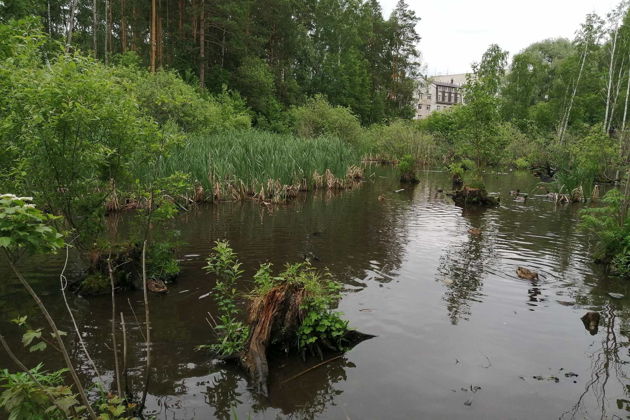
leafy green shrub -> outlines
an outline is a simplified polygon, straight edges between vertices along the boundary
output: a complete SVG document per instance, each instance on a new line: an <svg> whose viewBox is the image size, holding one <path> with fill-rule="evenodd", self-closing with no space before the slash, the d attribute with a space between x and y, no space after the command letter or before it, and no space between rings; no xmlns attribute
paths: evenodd
<svg viewBox="0 0 630 420"><path fill-rule="evenodd" d="M522 170L527 169L530 167L530 163L527 160L527 159L520 157L521 158L517 158L514 162L514 166L515 165L517 169Z"/></svg>
<svg viewBox="0 0 630 420"><path fill-rule="evenodd" d="M416 160L410 155L404 155L398 162L397 166L400 176L401 182L417 182L416 171Z"/></svg>
<svg viewBox="0 0 630 420"><path fill-rule="evenodd" d="M397 120L387 125L375 125L365 130L360 143L367 154L386 160L392 161L401 156L410 155L420 164L424 166L428 166L434 163L438 160L438 151L434 136L425 131L418 129L417 125L410 121L401 120Z"/></svg>
<svg viewBox="0 0 630 420"><path fill-rule="evenodd" d="M593 254L596 260L610 265L612 271L616 274L626 278L630 277L630 216L628 212L630 198L626 196L617 190L610 190L602 200L603 206L582 210L581 226L596 239Z"/></svg>
<svg viewBox="0 0 630 420"><path fill-rule="evenodd" d="M302 137L311 138L325 135L338 137L351 143L357 143L362 133L361 127L358 118L347 108L339 106L331 106L323 96L318 95L308 100L306 104L301 106L292 108L290 112L293 123L294 132L297 136Z"/></svg>
<svg viewBox="0 0 630 420"><path fill-rule="evenodd" d="M0 407L6 410L9 415L9 420L20 420L24 419L35 420L52 420L69 418L70 408L79 404L69 387L63 385L63 376L67 370L64 369L49 373L42 371L44 365L40 363L34 368L29 371L30 375L25 372L10 373L7 369L0 370L0 388L4 389L0 395ZM61 412L57 406L69 409L65 412Z"/></svg>
<svg viewBox="0 0 630 420"><path fill-rule="evenodd" d="M214 328L220 342L207 346L200 346L200 348L208 348L220 356L231 356L241 351L249 335L249 328L242 322L238 320L239 312L236 303L238 292L236 288L236 283L243 273L240 262L227 241L217 241L212 253L207 260L204 270L217 276L216 283L212 291L219 309L218 320Z"/></svg>
<svg viewBox="0 0 630 420"><path fill-rule="evenodd" d="M225 92L217 97L204 94L194 87L186 83L173 71L162 70L152 73L139 69L134 72L124 69L121 76L129 78L132 82L131 87L143 111L152 117L158 124L163 125L170 121L174 122L183 130L189 132L215 132L224 130L249 128L251 124L251 119L242 100L236 95Z"/></svg>

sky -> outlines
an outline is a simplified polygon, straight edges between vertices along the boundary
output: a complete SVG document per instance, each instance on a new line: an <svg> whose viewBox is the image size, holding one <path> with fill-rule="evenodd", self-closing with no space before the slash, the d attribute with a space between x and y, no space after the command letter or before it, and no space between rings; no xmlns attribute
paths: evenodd
<svg viewBox="0 0 630 420"><path fill-rule="evenodd" d="M470 63L479 61L483 53L491 43L497 43L501 48L510 52L510 57L535 42L550 38L565 37L571 39L587 14L596 11L602 18L618 4L620 0L430 0L406 0L407 4L412 8L421 19L417 29L422 38L419 46L428 75L465 73L470 71ZM389 16L398 0L380 0L385 18Z"/></svg>

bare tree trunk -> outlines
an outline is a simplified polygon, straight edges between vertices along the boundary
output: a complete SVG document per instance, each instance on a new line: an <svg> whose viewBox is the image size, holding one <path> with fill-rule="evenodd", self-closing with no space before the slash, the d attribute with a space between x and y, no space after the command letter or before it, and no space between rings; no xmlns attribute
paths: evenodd
<svg viewBox="0 0 630 420"><path fill-rule="evenodd" d="M180 40L182 40L184 36L183 28L184 16L184 0L179 0L178 3L179 18L178 23L178 28L179 36Z"/></svg>
<svg viewBox="0 0 630 420"><path fill-rule="evenodd" d="M106 66L109 62L109 58L113 50L112 36L113 28L112 30L113 20L112 3L108 0L106 0L107 16L106 14L107 24L107 33L106 35L107 43L105 59Z"/></svg>
<svg viewBox="0 0 630 420"><path fill-rule="evenodd" d="M124 0L120 0L121 18L121 30L120 34L121 40L121 50L124 54L127 50L127 25L125 11L125 2Z"/></svg>
<svg viewBox="0 0 630 420"><path fill-rule="evenodd" d="M617 39L618 33L618 29L615 29L615 34L613 39L611 57L610 57L608 77L607 94L605 113L604 124L603 128L606 132L607 128L608 115L610 108L610 103L612 87L612 83L614 76L613 69L615 56Z"/></svg>
<svg viewBox="0 0 630 420"><path fill-rule="evenodd" d="M157 0L152 0L151 13L151 43L150 64L150 68L151 72L156 72L156 65L157 43L156 37L157 27Z"/></svg>
<svg viewBox="0 0 630 420"><path fill-rule="evenodd" d="M68 31L65 52L69 52L71 46L73 30L74 30L75 11L76 7L76 1L78 0L71 0L70 5L70 14L68 26Z"/></svg>
<svg viewBox="0 0 630 420"><path fill-rule="evenodd" d="M93 0L92 9L92 15L93 47L93 51L94 57L96 60L97 56L97 1Z"/></svg>
<svg viewBox="0 0 630 420"><path fill-rule="evenodd" d="M49 36L52 37L52 26L51 13L51 9L50 0L48 0L47 3L47 14L48 32Z"/></svg>
<svg viewBox="0 0 630 420"><path fill-rule="evenodd" d="M106 31L104 39L104 59L105 65L108 65L109 47L110 39L111 41L110 34L110 12L109 1L105 0L105 7Z"/></svg>
<svg viewBox="0 0 630 420"><path fill-rule="evenodd" d="M625 62L625 57L623 57L619 69L619 71L615 85L615 93L612 102L608 120L605 124L606 124L606 132L610 131L612 127L616 108L620 92L622 81L622 75Z"/></svg>
<svg viewBox="0 0 630 420"><path fill-rule="evenodd" d="M40 311L44 316L52 331L67 368L71 376L79 394L82 402L85 406L88 413L91 419L96 420L97 417L90 404L82 384L75 370L58 328L40 298L28 282L16 268L10 256L5 248L4 250L9 266L20 282L30 295L37 305Z"/></svg>
<svg viewBox="0 0 630 420"><path fill-rule="evenodd" d="M200 53L199 57L200 59L199 70L199 74L200 84L201 88L205 88L205 69L206 65L205 56L205 1L201 0L200 5L200 20L199 37Z"/></svg>
<svg viewBox="0 0 630 420"><path fill-rule="evenodd" d="M588 43L586 43L584 51L582 56L582 60L579 71L577 79L564 116L561 126L559 136L559 142L562 144L564 140L564 135L565 135L569 120L572 107L583 71L588 53Z"/></svg>

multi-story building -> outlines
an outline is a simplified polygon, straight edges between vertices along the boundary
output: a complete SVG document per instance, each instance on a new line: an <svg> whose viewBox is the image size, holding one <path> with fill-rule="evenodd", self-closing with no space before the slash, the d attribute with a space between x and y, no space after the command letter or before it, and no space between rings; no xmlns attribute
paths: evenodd
<svg viewBox="0 0 630 420"><path fill-rule="evenodd" d="M463 103L463 96L462 87L466 81L466 74L455 74L453 75L444 75L421 79L416 96L417 101L416 112L416 119L421 119L426 117L433 112L447 109L457 104Z"/></svg>

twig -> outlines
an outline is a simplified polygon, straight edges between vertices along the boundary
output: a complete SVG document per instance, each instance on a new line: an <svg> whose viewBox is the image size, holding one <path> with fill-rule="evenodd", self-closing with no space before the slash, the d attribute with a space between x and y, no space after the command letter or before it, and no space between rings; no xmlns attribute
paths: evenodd
<svg viewBox="0 0 630 420"><path fill-rule="evenodd" d="M144 408L148 391L149 384L151 363L150 360L151 353L150 348L151 344L150 329L150 314L149 310L147 286L146 265L146 246L147 242L146 239L143 243L142 256L142 269L143 287L146 328L146 361L145 382L140 407L140 409Z"/></svg>
<svg viewBox="0 0 630 420"><path fill-rule="evenodd" d="M125 393L127 396L129 393L128 381L127 370L127 340L126 327L123 312L120 312L121 325L123 336L123 354L122 369L122 373L124 381L124 385Z"/></svg>
<svg viewBox="0 0 630 420"><path fill-rule="evenodd" d="M121 378L119 366L118 351L116 336L116 312L115 289L114 277L111 262L111 251L107 259L108 271L111 288L111 302L112 310L111 327L112 343L113 347L114 363L116 383L117 388L118 396L122 398L122 393Z"/></svg>
<svg viewBox="0 0 630 420"><path fill-rule="evenodd" d="M132 313L136 322L139 326L141 325L141 323L138 318L133 307L129 298L128 299L128 303ZM144 341L146 341L146 337L145 337L144 333L141 328L139 328L139 331L142 336Z"/></svg>
<svg viewBox="0 0 630 420"><path fill-rule="evenodd" d="M487 369L492 366L492 364L490 360L487 355L483 354L483 355L486 359L488 361L488 365L486 366L482 365L481 367L485 368L486 369Z"/></svg>
<svg viewBox="0 0 630 420"><path fill-rule="evenodd" d="M101 376L96 366L87 349L81 333L79 329L72 311L69 305L66 294L67 283L67 279L65 275L65 271L67 267L69 256L69 247L70 246L66 245L66 255L64 264L61 272L59 277L62 296L67 310L70 316L73 326L82 349L86 357L94 371L97 376L101 381Z"/></svg>
<svg viewBox="0 0 630 420"><path fill-rule="evenodd" d="M343 357L343 355L338 355L311 367L287 379L281 382L281 385L286 383L299 377L311 371L328 363L332 361Z"/></svg>

